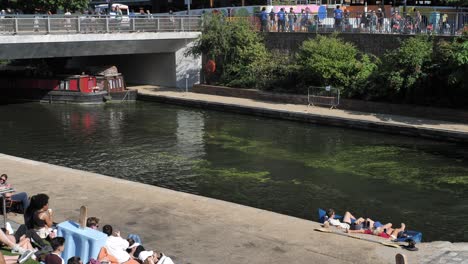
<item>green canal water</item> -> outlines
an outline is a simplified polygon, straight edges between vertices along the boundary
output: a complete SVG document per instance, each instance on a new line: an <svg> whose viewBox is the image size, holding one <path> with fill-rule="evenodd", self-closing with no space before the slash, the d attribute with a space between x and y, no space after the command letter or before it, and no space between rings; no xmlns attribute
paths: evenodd
<svg viewBox="0 0 468 264"><path fill-rule="evenodd" d="M424 240L468 241L468 147L464 145L361 131L194 109L154 103L138 102L134 104L114 104L93 106L29 104L0 105L0 152L12 155L94 172L247 205L316 221L318 207L332 208L341 213L348 210L357 216L371 217L382 222L405 223L409 229L422 231Z"/></svg>

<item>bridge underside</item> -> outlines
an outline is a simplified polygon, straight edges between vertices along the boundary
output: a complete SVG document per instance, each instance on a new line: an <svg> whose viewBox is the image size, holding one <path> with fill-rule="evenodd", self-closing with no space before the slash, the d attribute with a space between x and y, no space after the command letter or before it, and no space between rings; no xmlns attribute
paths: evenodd
<svg viewBox="0 0 468 264"><path fill-rule="evenodd" d="M159 33L133 33L111 34L83 34L61 35L32 35L0 36L0 59L23 59L54 58L61 57L70 58L69 65L76 68L81 66L98 65L116 65L123 74L128 82L138 84L148 84L182 88L185 88L187 75L189 87L199 82L199 73L201 69L201 58L185 57L186 49L191 46L194 40L201 33L195 32L161 32Z"/></svg>

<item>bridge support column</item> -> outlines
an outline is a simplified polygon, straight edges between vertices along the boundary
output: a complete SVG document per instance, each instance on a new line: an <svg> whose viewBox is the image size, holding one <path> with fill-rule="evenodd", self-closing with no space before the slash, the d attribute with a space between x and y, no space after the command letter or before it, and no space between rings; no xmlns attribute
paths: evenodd
<svg viewBox="0 0 468 264"><path fill-rule="evenodd" d="M200 84L200 72L202 68L202 64L201 57L197 58L190 56L185 56L188 49L192 44L190 44L183 48L178 50L175 54L175 62L176 82L175 86L178 88L185 89L187 84L189 89L195 84Z"/></svg>

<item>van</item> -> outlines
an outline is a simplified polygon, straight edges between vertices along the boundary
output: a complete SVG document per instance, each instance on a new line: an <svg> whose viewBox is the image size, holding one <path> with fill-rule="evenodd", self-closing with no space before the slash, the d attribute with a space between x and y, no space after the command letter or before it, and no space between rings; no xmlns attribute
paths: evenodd
<svg viewBox="0 0 468 264"><path fill-rule="evenodd" d="M116 3L114 3L111 10L109 10L109 5L107 4L103 4L97 5L95 6L95 10L96 14L110 15L109 16L111 20L113 20L117 19L116 14L116 10L118 6L122 12L122 16L119 22L117 23L124 27L129 27L130 23L129 14L129 9L127 5L120 4Z"/></svg>

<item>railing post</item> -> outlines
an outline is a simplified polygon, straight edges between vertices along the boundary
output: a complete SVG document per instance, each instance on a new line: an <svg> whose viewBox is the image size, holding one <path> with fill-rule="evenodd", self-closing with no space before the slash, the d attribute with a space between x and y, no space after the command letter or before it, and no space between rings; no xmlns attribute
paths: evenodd
<svg viewBox="0 0 468 264"><path fill-rule="evenodd" d="M157 32L161 31L160 30L160 19L161 18L157 17Z"/></svg>
<svg viewBox="0 0 468 264"><path fill-rule="evenodd" d="M18 20L16 16L14 19L14 31L16 35L19 31L19 29Z"/></svg>
<svg viewBox="0 0 468 264"><path fill-rule="evenodd" d="M181 17L180 20L180 31L184 31L184 17Z"/></svg>
<svg viewBox="0 0 468 264"><path fill-rule="evenodd" d="M81 21L79 17L75 18L77 19L77 33L80 33L81 29Z"/></svg>
<svg viewBox="0 0 468 264"><path fill-rule="evenodd" d="M110 17L106 16L106 22L105 20L106 24L106 33L107 33L111 32L109 30L109 18Z"/></svg>
<svg viewBox="0 0 468 264"><path fill-rule="evenodd" d="M51 29L50 16L47 16L47 34L50 34L51 33Z"/></svg>
<svg viewBox="0 0 468 264"><path fill-rule="evenodd" d="M130 23L131 21L131 27L133 32L137 31L136 30L136 24L135 26L136 23L135 18L131 18Z"/></svg>

